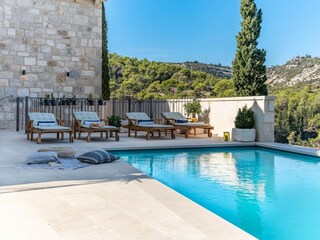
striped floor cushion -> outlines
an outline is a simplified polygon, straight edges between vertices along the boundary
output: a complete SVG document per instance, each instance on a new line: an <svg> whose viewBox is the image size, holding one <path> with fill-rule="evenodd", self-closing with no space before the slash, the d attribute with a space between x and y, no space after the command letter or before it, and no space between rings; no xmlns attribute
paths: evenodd
<svg viewBox="0 0 320 240"><path fill-rule="evenodd" d="M78 156L77 159L82 162L94 164L109 163L119 159L119 157L112 154L104 150L95 150L84 153Z"/></svg>

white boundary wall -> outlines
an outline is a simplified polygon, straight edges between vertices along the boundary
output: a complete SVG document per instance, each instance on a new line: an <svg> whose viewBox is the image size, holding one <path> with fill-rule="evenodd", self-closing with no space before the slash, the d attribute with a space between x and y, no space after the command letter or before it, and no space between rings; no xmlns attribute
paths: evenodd
<svg viewBox="0 0 320 240"><path fill-rule="evenodd" d="M234 126L234 122L238 109L246 105L252 108L255 114L255 127L257 134L256 141L261 142L274 142L274 102L277 97L271 96L257 96L255 97L243 97L225 98L203 99L199 99L202 106L202 110L206 109L210 107L210 122L214 127L213 133L219 136L223 136L223 132L230 132L231 137L231 131Z"/></svg>

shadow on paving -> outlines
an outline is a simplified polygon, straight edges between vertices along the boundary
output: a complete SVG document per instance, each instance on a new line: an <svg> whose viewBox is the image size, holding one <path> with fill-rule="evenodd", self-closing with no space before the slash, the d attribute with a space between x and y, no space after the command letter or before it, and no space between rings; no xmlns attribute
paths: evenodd
<svg viewBox="0 0 320 240"><path fill-rule="evenodd" d="M25 180L20 181L22 182L17 181L10 183L4 185L0 183L0 195L3 194L22 192L29 191L34 191L46 189L50 189L70 187L75 187L80 186L97 184L109 182L119 182L125 184L132 182L137 182L142 183L142 179L148 179L150 178L132 167L133 172L128 173L124 173L112 174L112 176L105 176L100 179L94 176L90 176L86 174L85 176L72 177L67 175L66 176L62 176L58 179L54 180L45 179L34 177L31 179ZM124 162L120 164L125 164ZM136 172L133 171L136 170Z"/></svg>

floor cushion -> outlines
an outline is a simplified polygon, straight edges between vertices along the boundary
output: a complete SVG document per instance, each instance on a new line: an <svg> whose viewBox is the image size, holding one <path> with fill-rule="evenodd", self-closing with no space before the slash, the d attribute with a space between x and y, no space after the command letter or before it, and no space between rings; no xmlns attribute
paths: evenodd
<svg viewBox="0 0 320 240"><path fill-rule="evenodd" d="M58 157L56 152L52 152L48 151L49 152L37 152L32 154L28 156L26 164L40 164L52 162L58 162Z"/></svg>
<svg viewBox="0 0 320 240"><path fill-rule="evenodd" d="M119 157L112 154L104 150L94 150L82 154L77 157L78 160L82 162L94 164L109 163L119 159Z"/></svg>
<svg viewBox="0 0 320 240"><path fill-rule="evenodd" d="M59 158L70 158L74 156L75 156L76 152L73 148L69 147L47 147L49 148L44 148L38 149L38 152L48 152L46 151L56 152Z"/></svg>

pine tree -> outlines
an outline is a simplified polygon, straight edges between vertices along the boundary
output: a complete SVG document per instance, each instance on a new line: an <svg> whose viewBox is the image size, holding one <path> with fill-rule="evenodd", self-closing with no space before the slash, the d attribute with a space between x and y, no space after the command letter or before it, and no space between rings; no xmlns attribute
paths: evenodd
<svg viewBox="0 0 320 240"><path fill-rule="evenodd" d="M102 3L102 89L101 94L103 98L109 100L110 96L110 91L109 84L110 80L109 67L108 50L107 45L108 44L107 37L107 30L108 30L106 18L105 14L105 10L104 3Z"/></svg>
<svg viewBox="0 0 320 240"><path fill-rule="evenodd" d="M258 39L260 35L262 18L262 13L261 9L257 10L254 0L241 0L241 8L240 10L242 18L241 29L237 36L237 48L234 61L232 62L233 68L234 84L235 90L239 96L252 96L267 95L268 93L265 83L267 79L266 74L266 66L264 65L266 56L266 50L256 48L258 44Z"/></svg>

